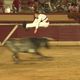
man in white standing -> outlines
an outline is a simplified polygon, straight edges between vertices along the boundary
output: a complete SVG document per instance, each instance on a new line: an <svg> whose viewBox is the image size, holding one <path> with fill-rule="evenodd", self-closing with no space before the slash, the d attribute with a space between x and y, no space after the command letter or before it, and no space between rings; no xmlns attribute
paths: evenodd
<svg viewBox="0 0 80 80"><path fill-rule="evenodd" d="M42 27L47 28L49 25L48 17L44 14L36 12L35 13L35 18L33 22L34 23L27 23L29 24L24 23L23 26L24 27L27 29L28 28L30 28L35 27L34 34L36 33L39 27Z"/></svg>

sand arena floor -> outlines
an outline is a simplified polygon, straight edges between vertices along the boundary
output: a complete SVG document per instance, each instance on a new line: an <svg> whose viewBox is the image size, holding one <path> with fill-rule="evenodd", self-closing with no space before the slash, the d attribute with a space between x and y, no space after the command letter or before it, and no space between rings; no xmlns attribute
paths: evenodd
<svg viewBox="0 0 80 80"><path fill-rule="evenodd" d="M41 53L47 56L51 56L53 58L50 60L42 60L36 59L36 56L34 56L31 54L24 54L20 53L20 58L24 61L22 61L18 64L14 64L13 60L12 59L12 52L10 52L7 48L3 47L0 47L0 80L80 80L80 46L54 46L49 49L43 49L45 48L40 49L40 52L43 52Z"/></svg>

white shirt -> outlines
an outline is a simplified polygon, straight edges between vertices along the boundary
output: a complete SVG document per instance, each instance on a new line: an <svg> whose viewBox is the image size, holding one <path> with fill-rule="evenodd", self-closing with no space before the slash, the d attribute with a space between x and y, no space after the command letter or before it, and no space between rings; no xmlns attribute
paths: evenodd
<svg viewBox="0 0 80 80"><path fill-rule="evenodd" d="M35 18L35 21L34 19L33 24L36 24L36 30L40 25L42 23L47 23L48 19L46 15L42 14L39 14L37 18Z"/></svg>

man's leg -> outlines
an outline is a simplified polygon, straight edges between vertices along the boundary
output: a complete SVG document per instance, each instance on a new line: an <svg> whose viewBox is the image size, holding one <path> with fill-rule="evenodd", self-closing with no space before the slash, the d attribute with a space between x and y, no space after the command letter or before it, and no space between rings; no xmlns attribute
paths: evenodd
<svg viewBox="0 0 80 80"><path fill-rule="evenodd" d="M28 23L28 25L25 21L22 26L23 26L23 28L27 29L28 28L32 28L36 26L32 23Z"/></svg>
<svg viewBox="0 0 80 80"><path fill-rule="evenodd" d="M49 25L49 23L43 22L41 22L39 26L40 27L42 27L47 28Z"/></svg>

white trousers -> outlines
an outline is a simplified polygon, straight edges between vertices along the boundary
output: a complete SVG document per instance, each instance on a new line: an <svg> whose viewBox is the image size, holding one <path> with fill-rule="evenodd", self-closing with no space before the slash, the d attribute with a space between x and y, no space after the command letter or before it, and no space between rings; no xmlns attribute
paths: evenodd
<svg viewBox="0 0 80 80"><path fill-rule="evenodd" d="M43 27L47 28L49 26L49 22L41 22L38 27ZM37 24L35 23L28 23L27 25L26 23L26 28L29 28L36 27Z"/></svg>

